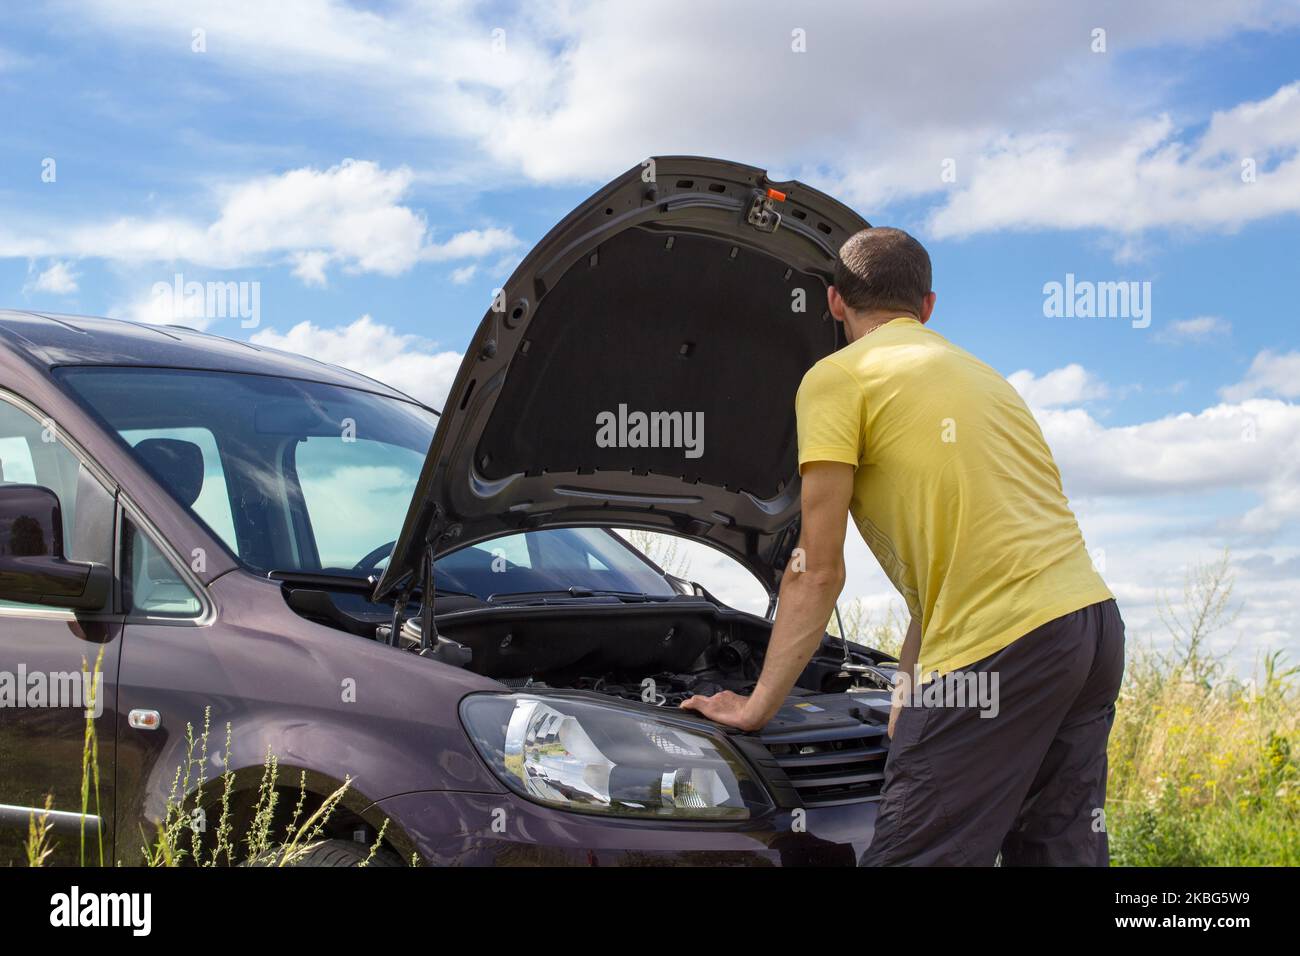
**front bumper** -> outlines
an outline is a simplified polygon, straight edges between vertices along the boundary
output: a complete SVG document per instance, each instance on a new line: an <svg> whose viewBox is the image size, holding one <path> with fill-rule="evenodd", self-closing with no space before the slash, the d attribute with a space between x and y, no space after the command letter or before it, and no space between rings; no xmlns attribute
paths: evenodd
<svg viewBox="0 0 1300 956"><path fill-rule="evenodd" d="M688 865L855 866L872 838L878 805L877 800L795 810L774 810L760 818L722 827L715 823L626 819L562 811L534 804L512 793L418 792L387 798L374 807L404 832L425 865L516 865L567 866Z"/></svg>

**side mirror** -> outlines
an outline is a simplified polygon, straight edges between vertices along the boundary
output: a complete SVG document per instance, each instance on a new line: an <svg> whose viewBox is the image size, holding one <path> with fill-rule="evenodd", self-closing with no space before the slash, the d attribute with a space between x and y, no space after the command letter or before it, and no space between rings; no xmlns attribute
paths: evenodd
<svg viewBox="0 0 1300 956"><path fill-rule="evenodd" d="M110 593L111 570L103 565L70 561L65 558L61 508L57 495L48 488L34 485L0 484L0 600L62 608L95 610L105 607Z"/></svg>

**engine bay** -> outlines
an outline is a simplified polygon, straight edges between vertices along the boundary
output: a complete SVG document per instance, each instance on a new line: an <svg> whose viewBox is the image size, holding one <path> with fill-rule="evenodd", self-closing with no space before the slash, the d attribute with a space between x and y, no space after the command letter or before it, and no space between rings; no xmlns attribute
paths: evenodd
<svg viewBox="0 0 1300 956"><path fill-rule="evenodd" d="M742 694L751 693L760 674L772 624L768 620L691 596L668 601L634 604L616 602L494 607L438 616L439 641L456 643L465 649L468 668L495 679L514 690L574 689L657 706L675 707L692 695L712 695L724 690ZM893 658L859 645L845 643L827 634L792 691L792 697L851 692L855 690L889 691ZM420 618L414 616L403 625L403 641L412 646L420 642Z"/></svg>
<svg viewBox="0 0 1300 956"><path fill-rule="evenodd" d="M495 679L513 690L576 690L656 706L675 707L692 695L713 695L723 690L749 694L760 675L772 624L766 618L733 609L702 595L681 595L667 600L631 601L601 596L492 603L463 596L438 596L434 608L437 633L438 659ZM791 699L869 692L871 701L891 688L894 659L885 653L827 635L792 689ZM338 629L388 642L391 610L369 603L363 596L286 582L286 600L298 613ZM404 615L399 644L412 652L422 647L422 614Z"/></svg>

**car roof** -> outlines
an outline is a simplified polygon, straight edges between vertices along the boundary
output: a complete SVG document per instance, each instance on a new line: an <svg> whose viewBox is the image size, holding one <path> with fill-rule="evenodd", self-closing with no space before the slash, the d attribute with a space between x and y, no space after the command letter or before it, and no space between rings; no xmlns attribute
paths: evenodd
<svg viewBox="0 0 1300 956"><path fill-rule="evenodd" d="M174 325L153 325L117 319L0 309L0 351L6 347L47 370L72 365L161 367L280 376L354 388L413 402L412 397L362 374L303 356Z"/></svg>

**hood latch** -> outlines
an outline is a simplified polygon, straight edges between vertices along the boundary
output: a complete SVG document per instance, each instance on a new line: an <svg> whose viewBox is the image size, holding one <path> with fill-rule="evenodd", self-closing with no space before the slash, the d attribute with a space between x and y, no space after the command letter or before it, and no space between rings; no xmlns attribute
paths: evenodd
<svg viewBox="0 0 1300 956"><path fill-rule="evenodd" d="M786 194L772 188L764 190L755 189L746 218L747 222L761 232L772 233L776 231L782 221L782 215L775 209L774 202L785 202Z"/></svg>

